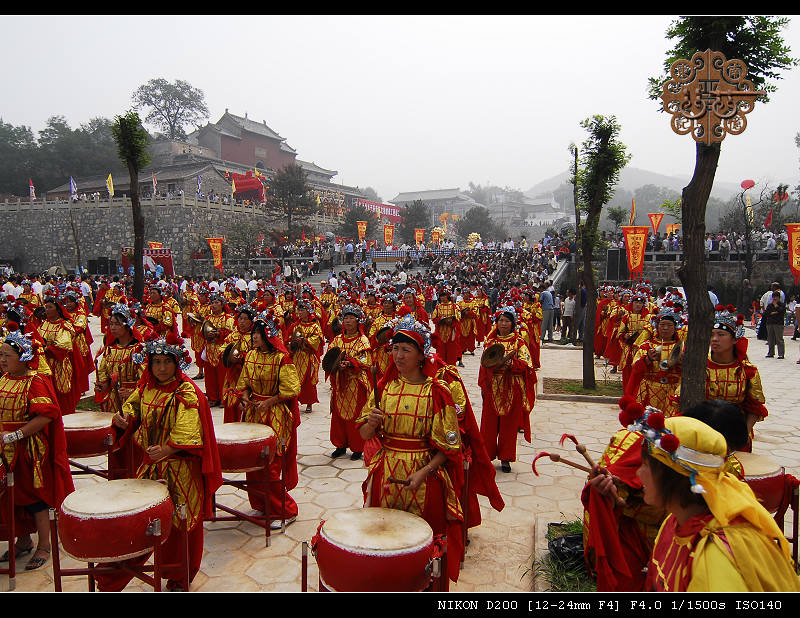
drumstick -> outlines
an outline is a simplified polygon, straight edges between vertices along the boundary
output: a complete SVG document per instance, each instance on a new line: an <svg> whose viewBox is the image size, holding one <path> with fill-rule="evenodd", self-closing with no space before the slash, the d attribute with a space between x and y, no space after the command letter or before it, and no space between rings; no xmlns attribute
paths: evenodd
<svg viewBox="0 0 800 618"><path fill-rule="evenodd" d="M579 443L577 439L574 435L564 433L562 436L560 441L560 445L563 446L565 440L568 439L572 440L575 443L577 452L580 453L591 467L594 468L596 465L592 458L589 454L585 445Z"/></svg>
<svg viewBox="0 0 800 618"><path fill-rule="evenodd" d="M393 477L389 477L389 478L386 484L388 487L388 484L393 483L408 486L412 483L409 479L403 480L397 479Z"/></svg>
<svg viewBox="0 0 800 618"><path fill-rule="evenodd" d="M577 469L591 474L592 470L586 466L564 459L558 454L553 454L546 452L539 452L532 463L534 473L538 476L538 472L536 471L535 464L538 459L544 456L548 456L553 462L560 462Z"/></svg>

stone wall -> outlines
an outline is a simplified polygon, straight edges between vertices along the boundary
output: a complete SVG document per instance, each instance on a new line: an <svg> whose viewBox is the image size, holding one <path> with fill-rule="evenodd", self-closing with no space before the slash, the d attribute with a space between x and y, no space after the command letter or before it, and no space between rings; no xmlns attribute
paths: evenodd
<svg viewBox="0 0 800 618"><path fill-rule="evenodd" d="M121 264L121 247L133 247L134 239L130 199L122 198L70 203L66 201L38 202L0 202L0 262L11 262L17 272L42 272L53 266L62 266L73 273L76 265L76 252L71 220L77 230L83 267L87 267L90 259L107 258ZM157 241L171 249L176 273L187 274L191 271L190 257L194 251L206 249L203 239L208 236L220 236L229 233L232 227L239 223L255 221L258 213L253 206L225 205L183 196L172 199L142 200L145 223L145 248L148 241ZM318 216L309 222L321 233L332 228L338 222L330 217ZM265 225L265 229L285 228L285 222L277 220Z"/></svg>

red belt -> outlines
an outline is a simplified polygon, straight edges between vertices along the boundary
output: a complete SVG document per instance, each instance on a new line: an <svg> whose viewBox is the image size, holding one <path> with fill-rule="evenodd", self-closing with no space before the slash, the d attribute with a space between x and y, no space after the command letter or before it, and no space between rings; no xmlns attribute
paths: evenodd
<svg viewBox="0 0 800 618"><path fill-rule="evenodd" d="M431 446L427 440L416 438L412 438L390 435L384 435L382 442L383 447L391 450L407 452L431 451Z"/></svg>

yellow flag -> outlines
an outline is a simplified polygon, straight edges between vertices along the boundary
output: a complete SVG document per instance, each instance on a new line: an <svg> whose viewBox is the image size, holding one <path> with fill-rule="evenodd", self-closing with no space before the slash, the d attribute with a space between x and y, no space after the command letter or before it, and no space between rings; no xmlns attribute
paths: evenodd
<svg viewBox="0 0 800 618"><path fill-rule="evenodd" d="M235 192L236 192L235 181L236 180L232 180L231 197L233 197Z"/></svg>
<svg viewBox="0 0 800 618"><path fill-rule="evenodd" d="M634 224L636 209L635 199L632 199L632 206L630 214L629 225L629 226L633 226Z"/></svg>
<svg viewBox="0 0 800 618"><path fill-rule="evenodd" d="M110 198L114 196L114 190L113 181L111 173L109 173L106 183Z"/></svg>

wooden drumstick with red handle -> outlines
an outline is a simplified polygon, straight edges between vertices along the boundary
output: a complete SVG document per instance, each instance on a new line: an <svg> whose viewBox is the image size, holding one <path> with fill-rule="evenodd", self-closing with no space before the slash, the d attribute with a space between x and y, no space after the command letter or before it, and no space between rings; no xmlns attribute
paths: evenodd
<svg viewBox="0 0 800 618"><path fill-rule="evenodd" d="M538 476L538 473L535 466L536 461L540 458L546 456L555 462L560 462L580 470L591 474L592 470L586 466L564 459L558 454L553 454L546 452L541 452L533 459L532 465L534 474Z"/></svg>

